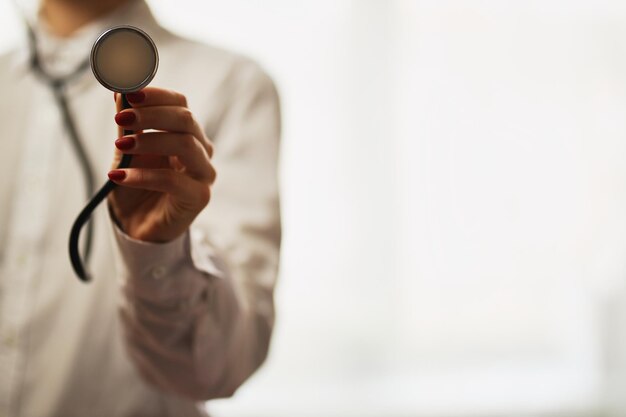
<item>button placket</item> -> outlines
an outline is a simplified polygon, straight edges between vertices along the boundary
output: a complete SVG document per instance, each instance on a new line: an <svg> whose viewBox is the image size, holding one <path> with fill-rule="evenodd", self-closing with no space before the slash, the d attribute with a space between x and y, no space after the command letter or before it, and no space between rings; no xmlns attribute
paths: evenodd
<svg viewBox="0 0 626 417"><path fill-rule="evenodd" d="M26 358L22 346L20 336L30 312L29 294L31 283L38 272L41 265L37 256L33 256L42 240L48 218L51 195L49 179L53 171L56 143L61 139L60 120L54 112L46 111L52 96L40 97L32 112L31 121L24 133L23 161L20 161L17 177L29 186L17 190L13 199L10 214L11 221L7 234L8 246L1 266L2 288L0 311L0 412L7 412L13 408L18 392ZM58 134L49 134L43 141L40 134L42 128Z"/></svg>

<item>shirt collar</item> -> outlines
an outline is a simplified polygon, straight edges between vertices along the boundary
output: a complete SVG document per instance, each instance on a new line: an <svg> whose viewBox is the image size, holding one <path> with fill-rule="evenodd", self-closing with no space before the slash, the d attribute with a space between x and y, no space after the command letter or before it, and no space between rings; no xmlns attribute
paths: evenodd
<svg viewBox="0 0 626 417"><path fill-rule="evenodd" d="M25 21L33 22L32 28L37 40L37 49L42 66L51 76L62 76L72 72L76 68L89 56L93 43L102 32L108 28L119 25L130 25L139 27L151 35L161 29L153 15L145 0L129 0L128 2L105 16L82 27L69 37L59 37L52 34L46 24L37 12L30 16L25 16ZM21 73L30 71L30 51L27 36L22 36L17 50L12 61L12 66L16 71Z"/></svg>

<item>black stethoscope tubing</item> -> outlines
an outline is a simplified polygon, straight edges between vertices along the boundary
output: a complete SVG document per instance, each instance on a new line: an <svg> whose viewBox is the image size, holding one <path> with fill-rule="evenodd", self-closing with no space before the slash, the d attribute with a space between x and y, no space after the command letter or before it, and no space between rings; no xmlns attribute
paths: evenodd
<svg viewBox="0 0 626 417"><path fill-rule="evenodd" d="M87 233L84 250L86 262L90 257L93 239L93 224L90 220L92 214L97 207L117 185L109 179L94 195L95 185L93 169L71 113L64 90L67 83L76 78L89 68L90 61L88 57L68 75L63 77L54 77L47 73L42 66L37 49L36 36L30 25L26 24L29 41L31 67L42 81L50 87L54 95L73 148L78 160L85 179L85 187L87 196L90 200L77 217L71 229L69 241L69 250L72 267L79 278L84 282L90 281L91 277L85 268L80 255L79 246L79 239L82 228L87 224ZM117 168L120 169L129 167L132 159L131 155L123 154ZM121 94L123 110L131 107L125 94ZM128 135L134 132L129 130L124 130L123 134Z"/></svg>

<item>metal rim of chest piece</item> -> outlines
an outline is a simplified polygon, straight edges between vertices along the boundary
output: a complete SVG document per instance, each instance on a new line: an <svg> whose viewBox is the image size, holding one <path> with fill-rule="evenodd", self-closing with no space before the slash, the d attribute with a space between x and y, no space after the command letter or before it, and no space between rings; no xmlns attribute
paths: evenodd
<svg viewBox="0 0 626 417"><path fill-rule="evenodd" d="M144 31L136 27L129 25L120 25L108 29L101 34L94 43L90 55L90 64L94 75L99 82L106 88L112 91L124 94L138 91L147 86L152 80L156 74L158 68L159 60L158 52L155 44L151 37ZM122 87L111 84L105 80L97 66L97 56L100 48L110 36L120 32L121 31L128 31L138 35L143 38L153 54L154 58L154 64L147 76L138 84L127 87Z"/></svg>

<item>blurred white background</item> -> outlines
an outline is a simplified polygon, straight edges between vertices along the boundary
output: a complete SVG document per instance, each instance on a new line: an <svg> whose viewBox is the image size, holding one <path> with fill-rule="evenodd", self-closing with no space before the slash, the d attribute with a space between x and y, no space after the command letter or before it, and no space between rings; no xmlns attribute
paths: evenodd
<svg viewBox="0 0 626 417"><path fill-rule="evenodd" d="M259 60L275 79L282 95L284 115L282 182L285 233L280 282L277 292L278 320L270 358L264 367L231 399L212 402L208 407L216 417L601 416L626 416L626 164L626 2L601 0L403 0L152 0L153 9L162 22L180 33L242 52ZM0 50L8 48L20 29L9 0L0 0Z"/></svg>

